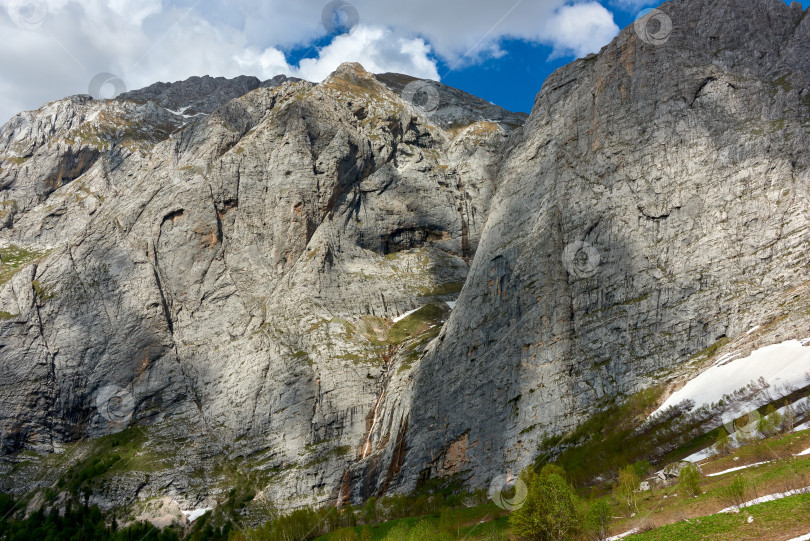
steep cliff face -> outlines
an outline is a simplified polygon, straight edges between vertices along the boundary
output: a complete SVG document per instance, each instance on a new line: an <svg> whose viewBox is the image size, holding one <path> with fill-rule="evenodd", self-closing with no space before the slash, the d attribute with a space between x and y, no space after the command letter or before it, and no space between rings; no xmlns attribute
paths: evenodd
<svg viewBox="0 0 810 541"><path fill-rule="evenodd" d="M756 339L805 338L810 206L810 18L777 0L694 0L667 2L660 9L673 25L665 43L628 27L602 51L556 71L544 85L528 120L459 91L394 74L372 75L348 63L319 85L297 80L207 79L150 87L107 102L76 96L15 117L0 132L0 216L0 421L3 491L49 486L97 449L92 439L126 430L127 454L94 493L93 502L112 507L169 495L185 506L207 504L239 482L279 507L356 500L380 491L412 489L421 479L456 475L477 486L533 460L546 436L567 432L597 409L645 386L677 377L694 353L770 320L778 322Z"/></svg>
<svg viewBox="0 0 810 541"><path fill-rule="evenodd" d="M19 450L75 455L73 442L139 426L146 434L137 454L148 465L122 467L126 474L93 497L106 506L168 493L190 506L228 489L234 478L222 472L233 466L254 474L267 498L284 507L334 500L348 465L368 452L366 438L391 358L401 351L411 355L437 333L465 279L495 189L494 174L508 133L526 118L491 106L458 114L465 95L439 85L427 89L440 98L428 110L402 98L356 64L346 64L319 86L295 80L260 86L231 101L230 95L244 87L245 80L155 86L109 102L74 97L16 117L3 128L4 208L11 208L4 231L0 374L0 422L6 470L5 490L19 491L55 481L71 463L50 470L44 459L19 463ZM72 156L92 153L75 173L50 182L53 156ZM391 318L428 304L395 324ZM478 108L482 100L466 96Z"/></svg>
<svg viewBox="0 0 810 541"><path fill-rule="evenodd" d="M778 321L764 341L808 337L806 288L795 289L810 278L807 251L810 221L810 20L798 5L766 0L675 0L659 8L673 26L667 42L657 43L630 26L599 53L561 68L546 81L525 127L513 138L498 176L498 188L465 287L447 323L424 357L393 383L384 404L378 439L389 442L352 470L355 494L370 494L393 481L409 489L425 478L457 473L480 487L497 474L519 471L537 456L546 437L567 432L596 410L648 385L673 378L696 353L725 339L735 340L754 326ZM407 434L403 443L388 435Z"/></svg>

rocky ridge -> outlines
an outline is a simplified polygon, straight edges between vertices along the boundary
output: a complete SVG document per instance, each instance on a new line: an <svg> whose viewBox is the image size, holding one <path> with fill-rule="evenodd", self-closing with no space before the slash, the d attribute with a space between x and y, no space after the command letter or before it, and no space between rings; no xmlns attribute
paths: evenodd
<svg viewBox="0 0 810 541"><path fill-rule="evenodd" d="M495 473L518 472L536 457L546 438L572 430L590 414L649 385L665 382L683 372L700 351L710 347L719 355L736 346L756 324L769 329L756 337L764 342L807 337L808 220L810 205L810 79L810 20L796 3L674 0L660 6L674 26L666 44L648 43L630 26L600 52L561 68L545 82L527 124L509 143L485 229L458 303L429 351L388 396L382 426L409 434L404 449L390 442L368 461L353 466L354 492L367 495L387 485L386 464L402 462L396 482L409 490L425 478L459 473L477 487L486 484Z"/></svg>
<svg viewBox="0 0 810 541"><path fill-rule="evenodd" d="M593 413L651 384L673 384L717 353L806 336L810 189L810 18L798 7L775 0L672 0L659 9L673 24L666 42L652 43L630 26L601 51L558 70L544 84L528 120L439 84L432 87L440 101L429 112L409 101L409 76L370 74L348 63L319 85L293 80L255 88L210 107L210 113L186 118L165 87L103 103L74 97L16 117L0 131L4 216L0 335L0 412L6 491L49 485L65 472L54 457L77 461L94 450L80 441L119 432L139 434L129 462L92 496L102 506L127 505L169 497L188 507L212 504L237 481L254 489L258 499L283 506L356 501L383 492L411 490L428 478L459 477L473 486L485 486L496 474L519 471L544 450L549 437L570 431ZM119 417L97 404L102 389L119 388ZM53 156L69 156L68 174L54 174ZM90 128L103 136L76 138Z"/></svg>
<svg viewBox="0 0 810 541"><path fill-rule="evenodd" d="M94 498L102 506L122 505L167 495L189 506L207 503L232 486L231 464L252 476L268 500L291 506L334 500L348 464L362 456L373 410L393 357L400 351L412 355L436 333L465 279L495 189L494 174L506 136L526 115L501 112L498 121L480 117L444 130L357 64L346 64L318 86L299 80L259 86L232 100L229 93L246 89L243 78L213 94L223 102L210 113L186 114L188 103L200 103L194 82L155 86L105 102L77 96L13 118L2 131L8 225L3 231L2 349L1 410L6 491L54 483L66 468L48 468L48 452L80 461L90 450L74 442L122 431L138 431L136 461L150 464L146 472L133 465ZM46 183L54 155L74 156L92 153L76 172ZM43 459L19 462L22 448L46 454ZM396 324L392 318L424 305L430 306ZM198 94L208 100L210 89L205 85Z"/></svg>

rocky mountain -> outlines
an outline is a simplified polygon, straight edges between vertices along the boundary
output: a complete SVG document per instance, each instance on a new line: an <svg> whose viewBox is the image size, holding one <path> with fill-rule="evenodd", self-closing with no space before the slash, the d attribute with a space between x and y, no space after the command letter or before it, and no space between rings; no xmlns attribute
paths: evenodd
<svg viewBox="0 0 810 541"><path fill-rule="evenodd" d="M379 426L407 436L398 484L412 489L421 478L461 473L478 487L498 473L517 472L532 462L546 438L570 431L594 412L651 384L675 378L700 351L732 341L717 354L743 345L748 331L758 325L768 329L756 337L763 343L808 338L807 296L810 201L810 20L796 2L790 7L779 1L683 0L664 3L659 10L673 25L667 43L652 43L630 26L600 52L559 69L545 82L526 125L507 144L487 222L458 303L439 334L412 372L392 382ZM371 460L353 465L354 490L367 495L387 485L386 468L400 461L401 448L389 441Z"/></svg>
<svg viewBox="0 0 810 541"><path fill-rule="evenodd" d="M121 100L132 101L140 103L153 102L161 107L171 111L175 110L185 115L193 115L201 113L209 114L228 102L260 87L276 87L288 81L300 81L296 78L289 78L283 75L279 75L262 83L257 77L241 76L230 80L222 77L213 78L209 76L199 77L192 77L184 81L173 83L156 83L145 88L124 93L118 96Z"/></svg>
<svg viewBox="0 0 810 541"><path fill-rule="evenodd" d="M95 496L103 507L167 493L190 506L228 490L232 478L214 473L231 464L260 476L268 498L288 506L332 500L349 464L362 457L373 410L393 358L401 351L411 355L434 335L464 283L495 189L495 174L507 136L527 115L508 113L466 96L479 109L451 122L465 95L438 85L430 88L442 98L435 106L445 121L442 128L358 65L346 64L320 85L288 80L277 86L224 80L157 85L108 102L76 96L15 117L3 129L6 226L2 304L2 423L9 491L38 484L42 463L16 462L22 450L69 455L73 442L117 432L131 424L148 432L140 452L148 454L149 472L129 468L115 486ZM395 326L391 319L428 303L429 308ZM50 483L65 472L55 469L40 482Z"/></svg>
<svg viewBox="0 0 810 541"><path fill-rule="evenodd" d="M320 84L277 78L200 79L156 85L106 101L77 95L16 116L0 130L0 257L0 427L2 491L19 493L55 485L111 441L120 449L116 464L89 497L103 507L126 506L140 512L148 503L169 497L184 508L210 506L237 484L253 488L256 498L281 508L358 501L373 494L411 490L427 479L454 477L480 488L500 473L520 471L541 452L555 453L547 438L569 432L593 414L654 383L674 386L704 358L699 354L807 337L810 221L810 17L778 0L673 0L660 6L652 33L638 24L625 29L601 51L558 70L544 84L527 119L455 89L397 74L372 75L356 64L345 64Z"/></svg>

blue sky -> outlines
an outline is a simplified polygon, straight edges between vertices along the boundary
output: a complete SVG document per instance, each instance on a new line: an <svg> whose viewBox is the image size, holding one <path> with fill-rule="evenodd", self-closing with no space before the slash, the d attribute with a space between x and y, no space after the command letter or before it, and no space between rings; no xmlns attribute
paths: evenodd
<svg viewBox="0 0 810 541"><path fill-rule="evenodd" d="M171 82L197 75L227 76L252 75L264 80L281 73L319 82L344 61L358 61L371 72L393 71L441 81L513 110L529 112L536 94L551 71L608 43L619 30L633 22L640 10L657 5L655 0L407 0L149 0L0 0L0 124L19 111L38 108L45 103L74 94L91 93L91 83L101 74L111 74L124 85L102 87L101 97L106 97L117 88L136 89L158 81ZM810 0L801 0L806 9Z"/></svg>
<svg viewBox="0 0 810 541"><path fill-rule="evenodd" d="M536 94L540 89L546 77L556 69L571 62L576 56L568 55L549 60L553 50L552 46L533 43L522 40L505 38L500 43L500 47L506 54L498 58L483 59L477 62L454 67L456 61L446 61L439 57L434 56L441 82L481 97L512 111L530 112ZM313 44L289 51L288 57L296 63L302 58L315 56L316 52L312 50ZM323 46L327 40L318 40L314 46Z"/></svg>
<svg viewBox="0 0 810 541"><path fill-rule="evenodd" d="M553 46L522 40L504 38L500 46L507 53L499 58L490 58L471 65L453 68L453 64L437 58L442 83L467 91L513 111L531 112L535 97L548 75L558 68L570 63L576 56L570 55L549 59L553 51ZM657 2L639 2L635 4L617 6L615 2L602 2L601 4L610 10L618 28L624 28L634 22L639 12L651 6L655 6ZM804 9L810 8L810 0L801 0ZM294 53L301 54L306 51L298 50Z"/></svg>
<svg viewBox="0 0 810 541"><path fill-rule="evenodd" d="M507 53L506 57L491 59L469 67L451 71L446 63L440 62L440 71L443 83L459 88L488 100L512 111L531 112L535 96L540 89L544 80L556 69L572 61L574 57L570 55L552 60L547 60L553 51L551 46L539 44L534 44L521 40L504 40L502 47ZM639 10L635 9L619 9L607 2L600 2L611 11L618 28L624 28L633 23ZM802 0L802 5L806 10L810 5L810 0Z"/></svg>

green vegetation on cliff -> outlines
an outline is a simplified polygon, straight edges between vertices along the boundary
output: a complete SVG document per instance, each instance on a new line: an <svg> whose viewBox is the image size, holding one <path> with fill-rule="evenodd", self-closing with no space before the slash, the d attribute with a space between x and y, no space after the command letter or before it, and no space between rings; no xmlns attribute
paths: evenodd
<svg viewBox="0 0 810 541"><path fill-rule="evenodd" d="M131 541L178 541L181 537L177 530L169 528L161 530L150 524L144 523L136 523L119 529L115 515L103 513L97 506L78 505L69 499L66 503L64 511L60 513L55 509L47 513L41 509L33 512L28 517L20 519L14 518L21 505L8 495L0 494L0 539L18 541Z"/></svg>

